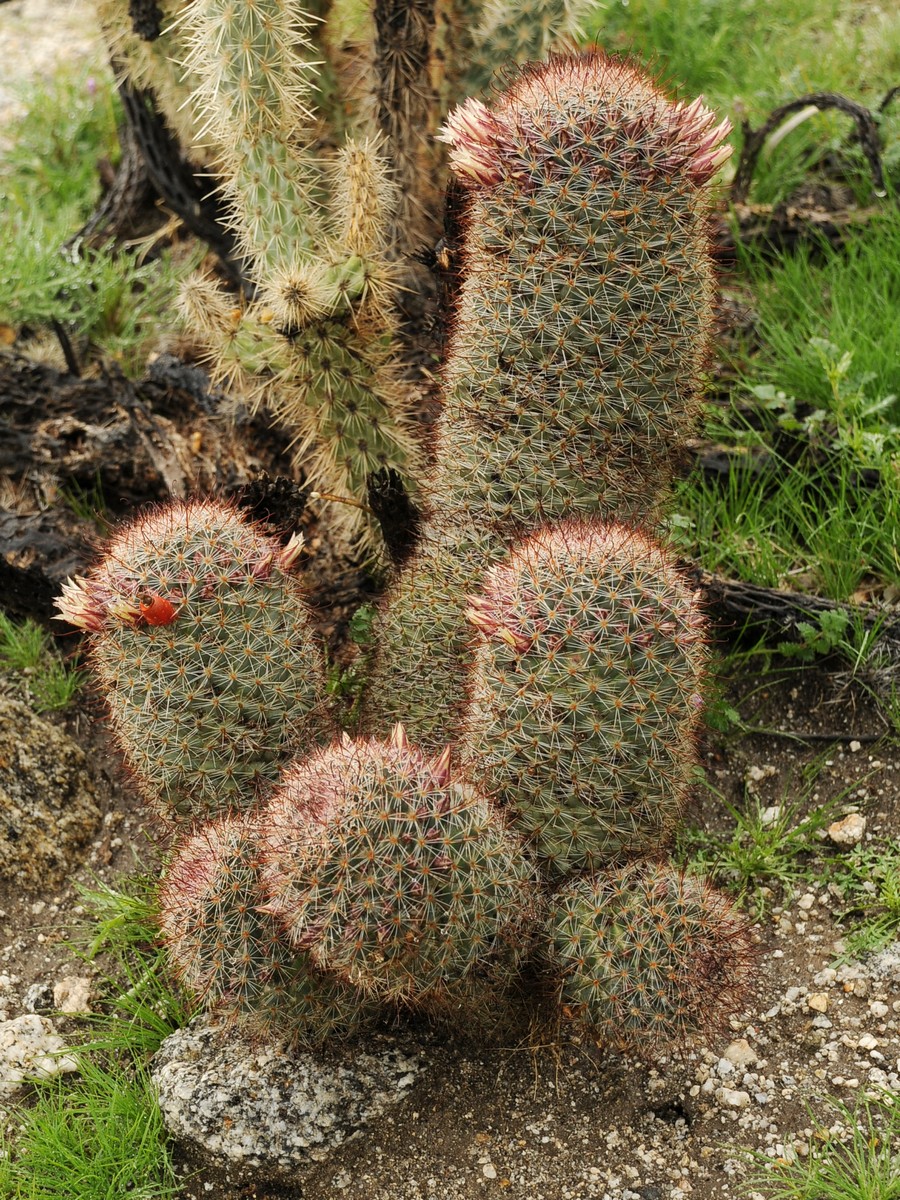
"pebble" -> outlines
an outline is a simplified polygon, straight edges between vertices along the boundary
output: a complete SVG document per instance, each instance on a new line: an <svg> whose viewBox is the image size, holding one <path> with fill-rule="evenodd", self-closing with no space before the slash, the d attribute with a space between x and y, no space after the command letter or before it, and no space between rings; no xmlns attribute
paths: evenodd
<svg viewBox="0 0 900 1200"><path fill-rule="evenodd" d="M875 1017L880 1018L886 1017L889 1011L888 1005L880 1001L871 1001L869 1004L869 1010Z"/></svg>
<svg viewBox="0 0 900 1200"><path fill-rule="evenodd" d="M745 1067L749 1066L757 1061L757 1054L746 1039L742 1038L734 1041L728 1046L724 1053L723 1058L738 1067Z"/></svg>
<svg viewBox="0 0 900 1200"><path fill-rule="evenodd" d="M14 1092L23 1082L40 1078L48 1078L58 1074L77 1071L79 1065L73 1056L63 1053L68 1047L49 1019L36 1014L27 1014L0 1023L0 1096Z"/></svg>
<svg viewBox="0 0 900 1200"><path fill-rule="evenodd" d="M842 846L852 846L858 844L862 839L866 829L866 818L858 813L852 813L828 826L827 831L827 836L834 844Z"/></svg>
<svg viewBox="0 0 900 1200"><path fill-rule="evenodd" d="M814 1011L819 1013L823 1013L827 1011L829 999L827 993L812 993L807 998L807 1006Z"/></svg>
<svg viewBox="0 0 900 1200"><path fill-rule="evenodd" d="M55 984L53 988L53 1001L55 1009L65 1014L86 1013L90 1012L91 981L88 977L80 976L62 976Z"/></svg>
<svg viewBox="0 0 900 1200"><path fill-rule="evenodd" d="M750 1096L748 1092L741 1090L736 1090L725 1087L721 1087L715 1090L715 1097L720 1103L730 1107L739 1108L745 1108L750 1102Z"/></svg>

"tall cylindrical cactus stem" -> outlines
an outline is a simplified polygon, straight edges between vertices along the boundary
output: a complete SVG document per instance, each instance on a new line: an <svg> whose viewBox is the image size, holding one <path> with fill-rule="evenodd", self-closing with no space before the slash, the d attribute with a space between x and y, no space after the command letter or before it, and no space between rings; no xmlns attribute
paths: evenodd
<svg viewBox="0 0 900 1200"><path fill-rule="evenodd" d="M663 549L650 538L625 526L575 520L544 528L520 544L488 574L483 590L473 598L467 616L482 636L473 667L463 757L479 786L516 813L518 826L529 834L533 851L555 871L562 874L654 849L671 833L687 797L693 767L705 661L704 624L693 591Z"/></svg>
<svg viewBox="0 0 900 1200"><path fill-rule="evenodd" d="M422 553L412 560L381 608L365 718L368 731L382 734L392 720L408 720L412 735L430 745L457 735L472 637L465 621L465 594L478 589L481 573L524 533L544 523L579 515L653 526L665 511L674 464L699 415L701 378L710 343L714 278L707 231L708 182L728 153L726 121L719 124L699 100L689 106L669 100L638 69L593 51L528 68L490 107L472 99L456 110L445 126L453 169L467 193L462 216L461 285L442 382L444 405L437 429L435 473L423 514ZM420 663L430 657L436 667L423 673ZM450 544L456 566L443 565Z"/></svg>
<svg viewBox="0 0 900 1200"><path fill-rule="evenodd" d="M723 1026L744 1001L754 959L749 924L728 899L703 880L689 876L669 865L636 863L600 876L575 880L550 899L547 926L564 1014L596 1041L648 1057L685 1046Z"/></svg>
<svg viewBox="0 0 900 1200"><path fill-rule="evenodd" d="M301 1045L313 1045L352 1033L373 1009L359 994L336 980L320 976L306 959L287 945L270 915L261 910L265 900L259 889L259 838L255 817L246 814L209 821L179 841L168 864L159 892L159 921L162 938L179 979L209 1007L218 1009L259 1035L277 1033Z"/></svg>
<svg viewBox="0 0 900 1200"><path fill-rule="evenodd" d="M103 560L85 577L69 581L59 602L60 618L91 632L91 660L107 699L114 733L143 792L171 818L198 818L250 807L275 778L290 754L310 749L333 730L322 655L310 623L302 588L289 571L303 543L297 535L284 547L226 503L210 500L171 503L136 519L113 537Z"/></svg>
<svg viewBox="0 0 900 1200"><path fill-rule="evenodd" d="M465 509L480 520L529 524L580 512L644 521L659 517L675 454L698 420L701 377L710 346L714 278L707 231L708 181L731 150L721 143L730 128L697 100L690 106L668 100L638 69L593 51L528 68L491 107L470 99L450 116L443 135L451 145L451 167L469 194L461 256L464 275L444 377L445 403L439 432L437 488L441 510Z"/></svg>
<svg viewBox="0 0 900 1200"><path fill-rule="evenodd" d="M296 765L264 813L264 883L271 895L270 909L283 924L291 944L307 952L316 966L377 998L419 1001L521 943L521 930L528 924L533 898L532 868L522 852L521 843L490 805L457 778L450 765L449 751L432 758L410 747L400 726L389 743L343 741Z"/></svg>

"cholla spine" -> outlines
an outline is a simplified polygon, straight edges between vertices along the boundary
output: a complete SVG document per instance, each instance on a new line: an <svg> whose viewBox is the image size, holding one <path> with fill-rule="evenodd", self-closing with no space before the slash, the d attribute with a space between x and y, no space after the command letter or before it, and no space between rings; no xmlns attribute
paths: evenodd
<svg viewBox="0 0 900 1200"><path fill-rule="evenodd" d="M547 926L565 1014L598 1042L619 1047L647 1057L688 1044L719 1029L741 1002L752 969L753 953L748 922L722 893L671 865L635 863L599 876L574 880L549 900Z"/></svg>
<svg viewBox="0 0 900 1200"><path fill-rule="evenodd" d="M243 518L231 504L209 500L171 503L137 519L113 536L103 561L84 577L70 581L58 603L60 618L90 632L92 663L105 692L115 735L143 792L164 814L177 819L206 817L252 805L293 752L310 748L334 729L321 652L311 627L303 591L289 571L303 544L297 536L284 547Z"/></svg>
<svg viewBox="0 0 900 1200"><path fill-rule="evenodd" d="M283 924L290 944L307 953L318 968L377 998L421 1003L428 995L461 978L515 940L515 932L526 924L534 900L533 869L521 852L521 843L487 802L453 775L448 752L432 758L408 746L402 727L397 726L391 742L339 743L296 765L267 806L262 821L265 889L271 894L270 909Z"/></svg>
<svg viewBox="0 0 900 1200"><path fill-rule="evenodd" d="M472 598L467 617L481 634L471 678L471 700L464 719L464 757L475 780L490 795L516 812L516 825L529 833L532 850L558 875L658 849L671 833L687 798L693 768L705 664L704 623L693 591L661 546L645 535L621 525L573 520L542 529L521 543L488 573L483 589Z"/></svg>

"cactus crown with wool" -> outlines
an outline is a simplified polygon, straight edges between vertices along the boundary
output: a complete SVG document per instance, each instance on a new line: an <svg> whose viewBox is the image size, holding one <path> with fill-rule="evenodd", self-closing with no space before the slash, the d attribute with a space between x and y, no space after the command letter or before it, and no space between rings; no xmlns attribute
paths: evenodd
<svg viewBox="0 0 900 1200"><path fill-rule="evenodd" d="M372 1008L357 993L334 979L322 977L286 943L270 914L261 910L266 897L261 893L258 828L254 817L247 814L210 821L181 840L175 847L159 891L159 921L161 934L177 974L185 985L203 1000L260 1035L276 1030L299 1044L314 1045L355 1030Z"/></svg>
<svg viewBox="0 0 900 1200"><path fill-rule="evenodd" d="M550 899L547 927L561 981L561 999L567 1014L600 1041L647 1056L714 1031L734 1010L746 986L752 956L748 923L722 894L671 866L636 863L598 877L575 880Z"/></svg>
<svg viewBox="0 0 900 1200"><path fill-rule="evenodd" d="M59 602L60 618L91 632L92 662L106 696L116 737L144 793L172 816L197 818L249 807L292 752L307 750L332 729L322 656L311 628L300 584L287 572L303 544L298 536L284 547L243 518L233 506L212 500L173 503L141 517L114 536L103 561L86 576L68 584Z"/></svg>
<svg viewBox="0 0 900 1200"><path fill-rule="evenodd" d="M542 530L519 544L503 563L491 569L482 592L473 598L468 617L484 637L475 657L465 756L473 775L489 794L516 811L518 825L530 833L534 852L562 873L655 848L672 829L686 800L701 702L699 691L705 661L703 625L693 594L659 545L625 526L571 520Z"/></svg>
<svg viewBox="0 0 900 1200"><path fill-rule="evenodd" d="M308 952L315 965L376 997L417 999L455 981L513 941L532 904L532 868L521 852L521 843L484 799L452 775L447 754L433 759L409 747L399 726L391 743L370 741L335 745L296 765L270 802L263 819L265 889L273 896L271 909L282 922L293 946Z"/></svg>

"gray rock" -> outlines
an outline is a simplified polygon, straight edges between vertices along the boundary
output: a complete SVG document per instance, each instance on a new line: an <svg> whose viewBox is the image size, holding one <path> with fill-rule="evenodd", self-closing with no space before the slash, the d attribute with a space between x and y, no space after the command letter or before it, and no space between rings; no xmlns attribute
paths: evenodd
<svg viewBox="0 0 900 1200"><path fill-rule="evenodd" d="M99 824L101 815L97 806L84 752L63 730L34 714L26 704L0 695L0 881L13 882L28 889L54 882L71 869L71 851L87 842Z"/></svg>
<svg viewBox="0 0 900 1200"><path fill-rule="evenodd" d="M63 1052L68 1048L50 1020L35 1014L29 1014L0 1023L0 1097L14 1092L23 1082L76 1071L78 1067L77 1059Z"/></svg>
<svg viewBox="0 0 900 1200"><path fill-rule="evenodd" d="M176 1139L200 1149L215 1159L275 1171L322 1163L339 1146L356 1136L404 1098L425 1067L423 1050L387 1036L373 1036L360 1042L314 1052L293 1051L278 1043L254 1044L203 1015L165 1040L150 1065L166 1127Z"/></svg>

